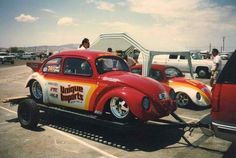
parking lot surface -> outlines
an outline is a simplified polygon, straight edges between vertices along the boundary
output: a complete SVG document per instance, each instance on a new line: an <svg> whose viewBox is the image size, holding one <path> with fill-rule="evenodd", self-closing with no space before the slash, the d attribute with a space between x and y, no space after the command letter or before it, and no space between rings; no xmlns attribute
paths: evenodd
<svg viewBox="0 0 236 158"><path fill-rule="evenodd" d="M0 102L0 158L23 157L58 157L109 158L123 157L125 158L134 157L139 158L143 157L180 158L188 157L201 158L221 158L234 157L236 154L236 148L234 144L214 137L209 137L204 135L199 128L195 129L191 134L180 129L161 125L147 125L142 128L138 127L128 131L121 128L119 129L93 123L84 122L77 120L65 117L59 114L47 114L43 115L38 128L33 131L21 128L17 118L17 106L9 106L9 104ZM24 88L25 81L31 72L31 68L18 64L21 66L0 66L0 100L8 97L21 96L28 94L28 89ZM197 122L203 117L210 113L210 108L197 108L192 106L188 108L178 108L176 113L187 122ZM182 136L184 135L191 144L187 143ZM201 80L206 83L209 80ZM164 119L172 119L170 116Z"/></svg>

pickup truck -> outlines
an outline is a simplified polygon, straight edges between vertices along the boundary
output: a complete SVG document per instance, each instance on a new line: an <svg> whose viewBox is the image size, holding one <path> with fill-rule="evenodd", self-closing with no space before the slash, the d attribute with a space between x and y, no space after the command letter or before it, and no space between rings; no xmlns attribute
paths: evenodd
<svg viewBox="0 0 236 158"><path fill-rule="evenodd" d="M167 65L178 67L181 71L185 72L189 71L188 62L187 57L184 55L176 54L170 54L168 55L159 55L154 57L153 63ZM208 59L203 59L200 54L197 54L195 53L190 55L191 59L193 72L196 73L197 73L198 77L203 78L209 77L211 72L212 61Z"/></svg>
<svg viewBox="0 0 236 158"><path fill-rule="evenodd" d="M0 52L0 60L1 64L3 64L7 62L13 64L14 64L14 59L15 57L8 54L9 53L4 52Z"/></svg>

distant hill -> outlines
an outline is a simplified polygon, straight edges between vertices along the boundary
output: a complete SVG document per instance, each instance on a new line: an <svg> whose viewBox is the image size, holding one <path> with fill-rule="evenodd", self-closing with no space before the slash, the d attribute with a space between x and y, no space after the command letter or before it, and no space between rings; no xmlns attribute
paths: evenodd
<svg viewBox="0 0 236 158"><path fill-rule="evenodd" d="M35 46L25 47L17 47L18 50L22 50L28 52L42 53L45 52L43 53L50 52L61 51L66 50L77 49L78 45L79 44L66 44L64 45L50 45L52 46L48 45ZM5 52L10 49L8 48L6 48L0 47L0 51L3 52Z"/></svg>
<svg viewBox="0 0 236 158"><path fill-rule="evenodd" d="M38 53L45 52L52 52L66 50L73 49L77 49L78 45L79 44L66 44L64 45L56 45L52 46L48 45L35 46L27 47L18 47L19 50L23 50L29 52L34 52Z"/></svg>

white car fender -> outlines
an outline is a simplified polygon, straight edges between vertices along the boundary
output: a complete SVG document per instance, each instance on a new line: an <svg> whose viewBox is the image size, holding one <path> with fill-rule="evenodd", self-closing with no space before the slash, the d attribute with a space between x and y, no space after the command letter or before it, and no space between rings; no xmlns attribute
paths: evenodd
<svg viewBox="0 0 236 158"><path fill-rule="evenodd" d="M48 103L48 97L47 93L48 95L47 88L47 84L44 79L42 75L41 75L37 72L35 72L31 74L28 78L26 82L25 87L29 87L29 82L32 80L37 80L41 86L41 87L43 91L43 101L44 103Z"/></svg>
<svg viewBox="0 0 236 158"><path fill-rule="evenodd" d="M194 104L201 106L208 106L210 104L210 100L208 100L206 96L205 96L203 92L200 92L201 96L201 99L199 100L197 100L196 95L198 91L195 90L191 88L182 86L178 86L180 87L172 87L175 91L176 93L181 92L186 93L190 98Z"/></svg>

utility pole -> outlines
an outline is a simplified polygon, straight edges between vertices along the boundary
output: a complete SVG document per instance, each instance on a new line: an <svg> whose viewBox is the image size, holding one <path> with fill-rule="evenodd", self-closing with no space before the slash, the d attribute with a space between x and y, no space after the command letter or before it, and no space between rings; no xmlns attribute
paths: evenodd
<svg viewBox="0 0 236 158"><path fill-rule="evenodd" d="M211 51L211 42L209 45L209 54Z"/></svg>
<svg viewBox="0 0 236 158"><path fill-rule="evenodd" d="M225 36L223 36L223 42L222 53L225 49L224 50L225 47Z"/></svg>

